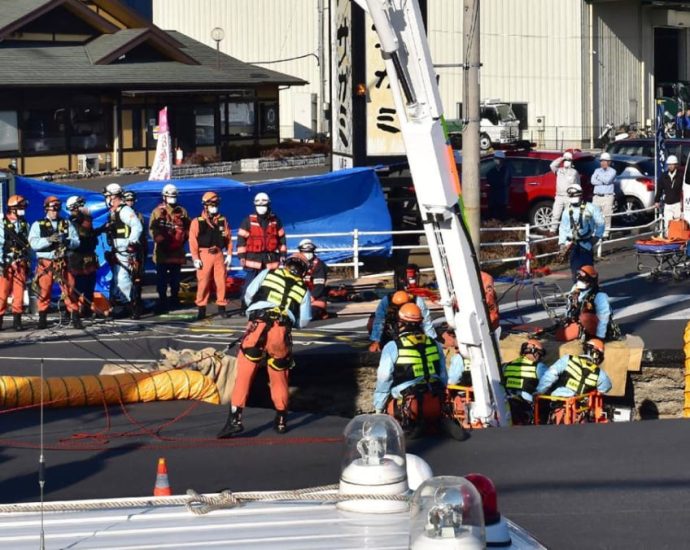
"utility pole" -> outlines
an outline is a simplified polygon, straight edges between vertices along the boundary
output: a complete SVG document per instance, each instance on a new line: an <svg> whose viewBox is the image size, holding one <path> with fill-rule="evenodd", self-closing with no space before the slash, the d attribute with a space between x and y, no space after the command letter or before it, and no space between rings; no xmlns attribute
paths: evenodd
<svg viewBox="0 0 690 550"><path fill-rule="evenodd" d="M318 0L318 51L319 73L319 84L318 113L317 133L327 134L325 116L326 94L326 74L327 66L325 42L325 9L324 0Z"/></svg>
<svg viewBox="0 0 690 550"><path fill-rule="evenodd" d="M479 140L480 134L480 88L479 79L480 57L480 0L463 0L463 58L464 68L463 77L464 97L463 106L465 125L462 142L462 194L465 211L465 216L471 239L477 253L479 252L480 234L480 181L479 174L480 152Z"/></svg>

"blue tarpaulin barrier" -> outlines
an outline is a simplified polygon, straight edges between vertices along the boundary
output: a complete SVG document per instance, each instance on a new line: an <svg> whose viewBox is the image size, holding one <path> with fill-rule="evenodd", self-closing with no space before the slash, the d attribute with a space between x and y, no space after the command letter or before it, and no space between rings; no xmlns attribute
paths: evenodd
<svg viewBox="0 0 690 550"><path fill-rule="evenodd" d="M359 252L360 256L373 255L389 255L392 244L390 217L380 183L374 170L370 168L355 168L321 175L277 180L248 185L235 180L220 178L210 178L187 180L171 180L179 189L178 202L188 210L190 218L201 214L201 196L207 191L216 191L221 198L221 212L226 216L235 236L243 218L253 211L253 196L259 192L267 192L271 198L272 208L284 223L290 249L295 249L301 237L290 236L323 233L348 233L356 228L360 231L381 231L389 234L359 237L359 247L377 247L377 250ZM107 211L103 197L100 193L33 179L16 177L16 192L28 199L27 219L30 223L44 216L43 201L49 195L57 196L64 204L70 195L83 195L94 218L94 226L98 227L107 221ZM143 213L147 223L151 212L161 202L161 188L168 182L147 181L123 186L137 193L137 210ZM332 249L352 248L352 235L336 237L318 237L312 238L319 249L318 253L328 264L352 258L352 251ZM104 260L105 237L101 237L101 241L97 250L101 264L98 276L97 290L108 294L110 271ZM151 241L147 269L154 269L150 257L153 243Z"/></svg>

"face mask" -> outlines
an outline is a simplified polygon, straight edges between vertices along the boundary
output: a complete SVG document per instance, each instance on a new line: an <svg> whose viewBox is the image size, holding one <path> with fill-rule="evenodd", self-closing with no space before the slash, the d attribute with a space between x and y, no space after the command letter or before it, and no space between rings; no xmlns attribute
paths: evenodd
<svg viewBox="0 0 690 550"><path fill-rule="evenodd" d="M584 281L577 281L576 284L576 288L579 290L585 290L590 286Z"/></svg>
<svg viewBox="0 0 690 550"><path fill-rule="evenodd" d="M572 164L572 161L566 160L563 163L564 168L571 168Z"/></svg>
<svg viewBox="0 0 690 550"><path fill-rule="evenodd" d="M502 160L498 159L494 159L494 162L497 167L500 167L502 163Z"/></svg>
<svg viewBox="0 0 690 550"><path fill-rule="evenodd" d="M16 210L16 213L17 217L24 217L25 215L25 210Z"/></svg>
<svg viewBox="0 0 690 550"><path fill-rule="evenodd" d="M268 206L256 206L256 211L258 215L265 215L268 211Z"/></svg>
<svg viewBox="0 0 690 550"><path fill-rule="evenodd" d="M311 261L314 257L314 253L312 252L304 252L303 254L305 258L309 261Z"/></svg>
<svg viewBox="0 0 690 550"><path fill-rule="evenodd" d="M175 205L177 202L177 198L175 197L165 197L165 202L169 205Z"/></svg>
<svg viewBox="0 0 690 550"><path fill-rule="evenodd" d="M581 198L579 197L573 197L569 199L570 204L575 205L579 204L581 200Z"/></svg>
<svg viewBox="0 0 690 550"><path fill-rule="evenodd" d="M218 213L218 207L214 206L209 206L208 209L209 214L214 215Z"/></svg>

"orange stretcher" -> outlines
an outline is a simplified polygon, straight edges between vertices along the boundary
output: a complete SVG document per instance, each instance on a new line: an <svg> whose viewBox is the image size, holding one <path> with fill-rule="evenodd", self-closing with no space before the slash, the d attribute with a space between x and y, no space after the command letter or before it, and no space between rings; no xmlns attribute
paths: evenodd
<svg viewBox="0 0 690 550"><path fill-rule="evenodd" d="M534 424L563 424L567 425L591 422L596 423L607 423L609 420L603 406L603 394L597 391L570 397L563 397L547 395L536 395L534 402ZM545 410L546 405L550 405L549 410Z"/></svg>
<svg viewBox="0 0 690 550"><path fill-rule="evenodd" d="M484 427L482 423L477 421L473 422L470 421L470 411L473 400L473 388L470 386L456 385L447 385L447 399L448 409L454 420L462 427L467 430Z"/></svg>

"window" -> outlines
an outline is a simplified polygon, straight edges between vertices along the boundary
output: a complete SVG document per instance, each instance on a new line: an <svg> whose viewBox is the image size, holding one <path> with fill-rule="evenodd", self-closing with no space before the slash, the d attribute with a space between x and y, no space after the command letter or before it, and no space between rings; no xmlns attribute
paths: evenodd
<svg viewBox="0 0 690 550"><path fill-rule="evenodd" d="M211 106L197 106L194 108L195 122L195 144L198 146L211 145L215 145L215 131L214 108Z"/></svg>
<svg viewBox="0 0 690 550"><path fill-rule="evenodd" d="M67 110L63 108L57 109L45 110L29 110L23 112L23 153L62 153L66 152L66 128Z"/></svg>
<svg viewBox="0 0 690 550"><path fill-rule="evenodd" d="M495 109L491 108L481 108L480 118L488 120L492 125L496 126L499 122L498 118L498 114Z"/></svg>
<svg viewBox="0 0 690 550"><path fill-rule="evenodd" d="M225 135L231 137L254 137L256 133L255 105L253 101L241 101L231 101L221 104L221 127Z"/></svg>
<svg viewBox="0 0 690 550"><path fill-rule="evenodd" d="M111 148L110 140L111 132L111 113L107 108L101 105L86 106L74 107L70 109L70 151L75 153L98 150L105 150Z"/></svg>
<svg viewBox="0 0 690 550"><path fill-rule="evenodd" d="M157 141L154 137L154 129L158 130L158 114L160 110L160 107L150 107L146 109L146 125L147 147L149 149L156 149Z"/></svg>
<svg viewBox="0 0 690 550"><path fill-rule="evenodd" d="M16 111L0 111L0 152L5 151L15 151L19 149L18 119Z"/></svg>
<svg viewBox="0 0 690 550"><path fill-rule="evenodd" d="M538 159L524 158L509 158L508 162L512 169L514 177L531 177L541 175L541 164Z"/></svg>

